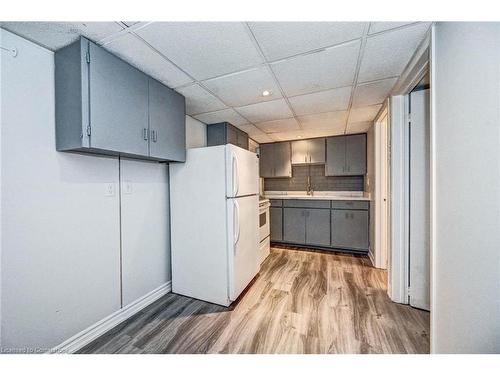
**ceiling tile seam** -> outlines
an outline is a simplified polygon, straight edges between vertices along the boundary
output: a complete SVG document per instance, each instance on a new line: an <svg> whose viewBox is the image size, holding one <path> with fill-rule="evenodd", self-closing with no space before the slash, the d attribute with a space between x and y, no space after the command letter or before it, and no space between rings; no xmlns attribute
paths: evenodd
<svg viewBox="0 0 500 375"><path fill-rule="evenodd" d="M136 30L140 29L150 24L152 22L143 23L139 22L139 23L129 26L125 26L124 24L120 24L120 25L123 29L115 33L113 33L98 41L97 40L97 45L104 46L120 38L125 36L130 33L132 33Z"/></svg>
<svg viewBox="0 0 500 375"><path fill-rule="evenodd" d="M280 63L301 57L310 55L327 51L331 49L348 45L361 40L363 37L358 37L356 38L347 40L342 42L329 45L292 55L273 60L268 61L268 64L273 64Z"/></svg>
<svg viewBox="0 0 500 375"><path fill-rule="evenodd" d="M244 22L247 31L254 45L266 63L266 67L273 78L276 84L280 91L282 96L286 103L293 116L297 122L301 131L302 129L302 124L298 120L294 110L293 109L290 102L283 89L280 83L269 64L264 54L260 45L248 23L249 22Z"/></svg>
<svg viewBox="0 0 500 375"><path fill-rule="evenodd" d="M346 134L347 130L348 122L350 115L352 104L356 90L357 83L361 64L364 54L367 38L368 31L370 26L369 22L365 27L363 32L363 36L361 40L361 44L358 56L357 62L353 84L353 89L351 93L347 111L347 117L345 121L344 134Z"/></svg>
<svg viewBox="0 0 500 375"><path fill-rule="evenodd" d="M360 82L357 83L357 87L364 86L372 84L375 84L384 81L392 79L397 79L401 76L399 75L394 75L396 76L392 76L384 78L377 78L377 79Z"/></svg>
<svg viewBox="0 0 500 375"><path fill-rule="evenodd" d="M376 36L377 36L395 31L415 26L415 25L420 24L423 22L421 21L416 21L410 23L392 28L369 34L366 36L369 38Z"/></svg>
<svg viewBox="0 0 500 375"><path fill-rule="evenodd" d="M321 93L329 91L338 90L348 88L353 88L353 87L352 83L351 85L344 85L342 86L329 88L325 89L321 89L316 91L293 95L287 96L289 98L294 98L302 96L306 96L314 94Z"/></svg>

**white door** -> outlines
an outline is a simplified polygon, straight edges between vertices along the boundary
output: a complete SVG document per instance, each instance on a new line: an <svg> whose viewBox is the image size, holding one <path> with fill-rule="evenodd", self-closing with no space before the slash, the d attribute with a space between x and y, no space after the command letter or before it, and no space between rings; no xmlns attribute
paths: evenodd
<svg viewBox="0 0 500 375"><path fill-rule="evenodd" d="M417 91L411 92L410 97L410 111L411 115L410 128L410 208L409 253L409 269L410 305L421 309L430 310L430 177L429 173L430 167L430 89Z"/></svg>
<svg viewBox="0 0 500 375"><path fill-rule="evenodd" d="M254 153L233 145L226 145L226 168L227 188L226 197L236 197L250 195L259 193L259 165L257 155Z"/></svg>
<svg viewBox="0 0 500 375"><path fill-rule="evenodd" d="M230 221L228 227L229 288L229 296L231 301L235 300L247 286L257 273L259 265L259 225L258 220L259 214L258 203L258 195L254 195L232 199L227 199L228 220Z"/></svg>

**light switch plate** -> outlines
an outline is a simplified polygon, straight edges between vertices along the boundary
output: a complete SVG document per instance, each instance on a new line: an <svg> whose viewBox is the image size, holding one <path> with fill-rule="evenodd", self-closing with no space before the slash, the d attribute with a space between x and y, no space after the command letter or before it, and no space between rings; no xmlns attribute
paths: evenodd
<svg viewBox="0 0 500 375"><path fill-rule="evenodd" d="M116 196L115 195L115 184L113 183L107 183L105 187L105 196L110 197Z"/></svg>

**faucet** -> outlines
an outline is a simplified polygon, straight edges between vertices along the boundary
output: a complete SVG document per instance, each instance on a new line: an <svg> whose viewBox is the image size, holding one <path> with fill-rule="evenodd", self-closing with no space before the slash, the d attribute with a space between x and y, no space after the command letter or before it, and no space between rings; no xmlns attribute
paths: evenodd
<svg viewBox="0 0 500 375"><path fill-rule="evenodd" d="M311 195L312 197L313 193L313 188L312 190L310 175L308 175L307 180L307 195Z"/></svg>

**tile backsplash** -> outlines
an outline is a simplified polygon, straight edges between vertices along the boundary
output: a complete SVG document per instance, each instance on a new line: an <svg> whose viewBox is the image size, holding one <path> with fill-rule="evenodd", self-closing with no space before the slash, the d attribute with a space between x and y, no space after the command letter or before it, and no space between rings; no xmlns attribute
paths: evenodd
<svg viewBox="0 0 500 375"><path fill-rule="evenodd" d="M292 178L264 178L264 191L305 191L307 188L307 178L310 173L311 179L311 186L314 191L364 191L364 176L341 176L335 177L325 176L325 165L308 165L300 166L292 166Z"/></svg>

